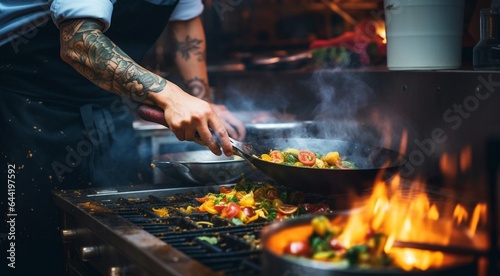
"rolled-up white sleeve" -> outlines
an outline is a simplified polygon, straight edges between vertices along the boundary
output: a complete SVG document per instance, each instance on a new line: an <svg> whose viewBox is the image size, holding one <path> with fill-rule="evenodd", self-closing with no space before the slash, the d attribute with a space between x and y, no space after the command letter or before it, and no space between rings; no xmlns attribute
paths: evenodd
<svg viewBox="0 0 500 276"><path fill-rule="evenodd" d="M103 23L105 27L103 31L106 31L110 26L112 13L113 9L113 5L117 0L87 0L83 1L71 0L54 0L51 5L51 11L52 19L58 28L60 23L66 19L87 18L91 18L99 20Z"/></svg>
<svg viewBox="0 0 500 276"><path fill-rule="evenodd" d="M173 12L171 16L170 21L186 20L189 20L199 15L203 12L204 7L202 1L200 0L180 0Z"/></svg>

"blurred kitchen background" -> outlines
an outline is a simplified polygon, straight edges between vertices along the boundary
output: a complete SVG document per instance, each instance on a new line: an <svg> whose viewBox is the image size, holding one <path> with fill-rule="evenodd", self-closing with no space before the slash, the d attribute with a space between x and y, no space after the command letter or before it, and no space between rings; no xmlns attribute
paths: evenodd
<svg viewBox="0 0 500 276"><path fill-rule="evenodd" d="M256 0L252 1L242 0L204 0L205 8L202 16L207 38L207 59L211 72L247 70L286 69L312 70L319 66L333 66L340 65L344 67L384 66L384 52L372 45L378 43L379 36L385 42L385 34L383 0ZM349 42L348 34L357 30L363 30L370 39L371 45L367 45L370 62L362 65L355 54L348 63L343 62L343 53L330 53L337 58L337 62L323 58L325 53L315 53L314 59L316 63L306 62L295 62L301 57L287 59L282 57L290 57L320 46L319 42L329 43L333 46ZM479 10L490 6L491 0L466 0L464 15L463 58L465 69L471 68L472 60L472 49L479 40ZM153 49L144 62L149 66L165 72L172 72L168 46L165 34L159 41L159 47ZM277 62L273 57L280 57L282 62ZM371 27L364 27L368 23ZM370 29L375 28L375 33Z"/></svg>
<svg viewBox="0 0 500 276"><path fill-rule="evenodd" d="M479 10L490 6L490 0L465 0L462 51L462 67L456 70L391 71L387 69L386 56L383 0L204 0L205 8L202 17L206 33L209 79L215 102L224 104L247 124L247 141L256 138L295 135L350 140L401 150L402 139L408 141L405 153L409 155L418 151L416 140L425 141L437 127L444 129L447 137L446 143L438 144L433 152L425 155L423 160L413 162L415 173L419 172L437 183L443 183L441 166L444 158L460 156L464 149L474 152L471 158L474 165L470 177L461 179L455 188L467 194L468 179L473 178L484 184L486 155L484 148L487 138L500 133L498 125L492 118L500 117L496 97L481 103L481 107L474 110L474 116L462 117L458 129L450 128L450 121L443 120L443 115L456 103L462 103L472 94L482 92L479 78L488 79L488 74L472 70L472 50L479 40ZM135 125L140 141L145 181L156 183L172 183L176 182L149 166L151 161L166 153L201 149L196 143L179 141L163 127L137 119ZM143 61L144 65L182 87L169 53L169 46L164 34ZM479 185L467 196L484 195L485 185Z"/></svg>

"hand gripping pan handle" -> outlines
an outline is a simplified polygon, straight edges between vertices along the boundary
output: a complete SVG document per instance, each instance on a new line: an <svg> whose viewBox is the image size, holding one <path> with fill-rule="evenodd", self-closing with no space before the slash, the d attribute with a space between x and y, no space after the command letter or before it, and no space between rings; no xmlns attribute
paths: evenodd
<svg viewBox="0 0 500 276"><path fill-rule="evenodd" d="M147 105L141 105L137 110L139 117L145 120L157 123L165 126L169 129L169 126L165 119L163 111L159 108ZM245 145L241 142L234 139L230 137L229 138L233 148L233 154L240 156L246 159L250 162L256 158L246 152L245 151ZM206 146L204 142L198 133L196 132L194 142L203 146ZM217 137L212 133L212 134L217 141Z"/></svg>

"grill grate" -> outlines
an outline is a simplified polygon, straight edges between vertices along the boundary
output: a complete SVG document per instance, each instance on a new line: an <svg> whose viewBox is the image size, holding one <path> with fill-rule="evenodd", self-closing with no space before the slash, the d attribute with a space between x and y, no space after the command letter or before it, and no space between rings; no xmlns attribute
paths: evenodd
<svg viewBox="0 0 500 276"><path fill-rule="evenodd" d="M219 216L203 213L188 213L180 211L180 207L195 206L200 204L194 200L194 195L180 194L163 198L150 195L142 199L120 197L117 201L104 203L112 211L187 255L215 271L221 272L225 275L257 275L261 274L259 239L261 229L269 222L255 222L250 225L234 225L229 221ZM161 217L152 211L153 208L166 208L169 213L168 217ZM217 242L213 244L204 240L215 238Z"/></svg>
<svg viewBox="0 0 500 276"><path fill-rule="evenodd" d="M105 198L101 203L108 209L151 234L172 247L214 271L227 275L261 275L261 269L260 258L261 254L260 245L260 236L262 229L270 223L262 217L247 225L235 225L230 221L220 216L197 212L191 213L183 212L181 208L185 209L189 206L197 206L201 204L194 199L205 196L207 192L217 193L219 186L208 189L194 190L181 189L176 191L170 190L142 191L138 193L128 193L129 197L124 194L116 194ZM311 202L328 205L330 209L340 209L351 204L345 196L330 196L306 193L302 195L296 194L302 202ZM169 216L161 217L154 212L152 208L166 208ZM294 191L280 187L287 195L294 196ZM217 240L214 244L208 241Z"/></svg>

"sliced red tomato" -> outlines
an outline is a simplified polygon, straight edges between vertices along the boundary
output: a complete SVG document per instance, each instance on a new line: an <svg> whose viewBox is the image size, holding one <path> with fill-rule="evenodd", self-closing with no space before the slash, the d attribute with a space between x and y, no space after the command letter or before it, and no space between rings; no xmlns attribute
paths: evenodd
<svg viewBox="0 0 500 276"><path fill-rule="evenodd" d="M224 209L225 208L226 208L225 204L218 204L214 206L214 209L218 211L218 213L221 213Z"/></svg>
<svg viewBox="0 0 500 276"><path fill-rule="evenodd" d="M239 205L233 202L230 202L227 207L222 210L221 215L223 217L230 219L234 218L240 211L241 209Z"/></svg>
<svg viewBox="0 0 500 276"><path fill-rule="evenodd" d="M278 221L282 221L285 217L285 215L281 212L277 212L276 219L274 220Z"/></svg>
<svg viewBox="0 0 500 276"><path fill-rule="evenodd" d="M196 198L194 199L200 203L203 203L207 201L208 199L209 201L209 198L205 196L205 197L200 198Z"/></svg>
<svg viewBox="0 0 500 276"><path fill-rule="evenodd" d="M287 204L283 204L277 207L280 212L286 215L292 214L296 212L298 209L298 207L293 205Z"/></svg>
<svg viewBox="0 0 500 276"><path fill-rule="evenodd" d="M221 194L222 193L225 194L229 193L233 191L233 189L225 186L220 186L219 190Z"/></svg>
<svg viewBox="0 0 500 276"><path fill-rule="evenodd" d="M243 206L242 211L247 217L252 217L256 215L256 214L253 208L249 207L244 207Z"/></svg>
<svg viewBox="0 0 500 276"><path fill-rule="evenodd" d="M295 256L299 256L308 257L311 255L311 249L309 245L308 241L291 241L284 249L284 253L286 254L290 254Z"/></svg>
<svg viewBox="0 0 500 276"><path fill-rule="evenodd" d="M335 251L339 251L344 250L346 249L344 245L336 238L332 238L329 243L331 249Z"/></svg>
<svg viewBox="0 0 500 276"><path fill-rule="evenodd" d="M276 188L271 188L267 189L265 197L269 199L273 199L278 198L278 192Z"/></svg>
<svg viewBox="0 0 500 276"><path fill-rule="evenodd" d="M326 203L305 203L300 205L305 209L306 213L317 214L323 213L330 210L329 205Z"/></svg>
<svg viewBox="0 0 500 276"><path fill-rule="evenodd" d="M257 199L264 197L265 197L266 193L266 189L268 188L262 187L259 188L254 191L254 197Z"/></svg>
<svg viewBox="0 0 500 276"><path fill-rule="evenodd" d="M270 152L271 161L275 163L283 163L285 161L285 157L284 156L281 152L282 151L276 150L274 150Z"/></svg>
<svg viewBox="0 0 500 276"><path fill-rule="evenodd" d="M306 166L313 166L316 162L316 156L313 152L306 150L299 150L298 152L298 156L297 156L299 161Z"/></svg>

